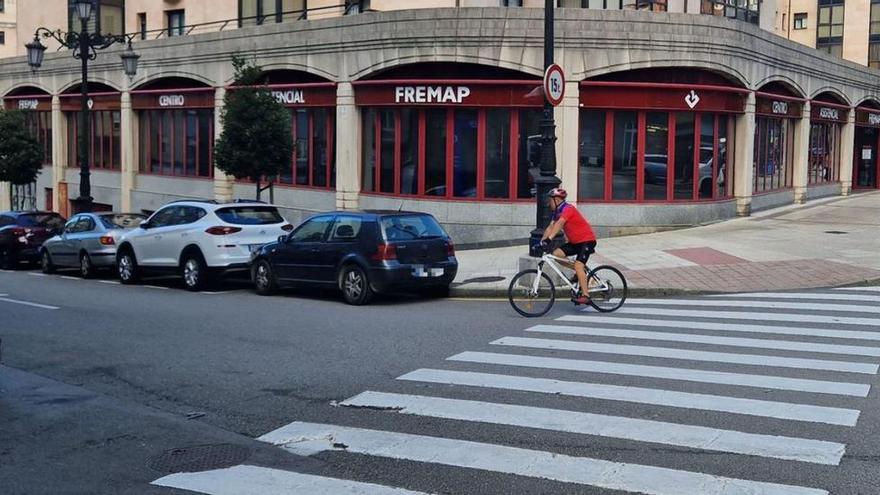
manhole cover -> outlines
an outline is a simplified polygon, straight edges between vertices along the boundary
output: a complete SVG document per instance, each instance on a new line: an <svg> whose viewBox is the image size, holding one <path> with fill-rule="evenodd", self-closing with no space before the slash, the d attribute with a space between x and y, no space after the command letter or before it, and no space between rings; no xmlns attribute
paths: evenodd
<svg viewBox="0 0 880 495"><path fill-rule="evenodd" d="M165 473L198 472L235 466L245 461L250 455L250 450L245 447L229 444L215 444L176 448L165 452L150 459L147 464L153 470Z"/></svg>
<svg viewBox="0 0 880 495"><path fill-rule="evenodd" d="M469 283L486 283L497 282L505 280L505 277L499 276L489 276L485 277L478 277L467 279L459 283L458 285L461 285Z"/></svg>
<svg viewBox="0 0 880 495"><path fill-rule="evenodd" d="M834 234L838 235L843 234L847 234L848 232L843 231L831 230L829 231L825 231L824 233L830 234Z"/></svg>

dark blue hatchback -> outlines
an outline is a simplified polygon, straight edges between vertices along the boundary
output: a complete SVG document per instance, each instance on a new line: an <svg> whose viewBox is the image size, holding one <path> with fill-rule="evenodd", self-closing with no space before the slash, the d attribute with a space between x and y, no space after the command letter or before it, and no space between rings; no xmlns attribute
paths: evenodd
<svg viewBox="0 0 880 495"><path fill-rule="evenodd" d="M268 295L282 288L323 286L339 288L348 304L360 305L368 303L374 294L404 290L423 290L445 295L457 273L458 265L455 255L453 242L433 216L424 213L368 210L326 213L314 216L277 241L266 245L256 252L252 261L251 273L255 288L259 294Z"/></svg>

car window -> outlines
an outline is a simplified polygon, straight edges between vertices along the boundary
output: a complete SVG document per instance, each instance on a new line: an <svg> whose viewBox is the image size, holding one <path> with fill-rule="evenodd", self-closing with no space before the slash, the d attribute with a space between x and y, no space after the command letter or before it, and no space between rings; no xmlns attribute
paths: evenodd
<svg viewBox="0 0 880 495"><path fill-rule="evenodd" d="M339 242L355 240L361 232L362 220L360 217L348 216L339 216L334 223L331 233L331 241L337 241Z"/></svg>
<svg viewBox="0 0 880 495"><path fill-rule="evenodd" d="M203 209L191 206L181 206L179 212L174 223L176 225L190 224L195 222L205 216L207 212Z"/></svg>
<svg viewBox="0 0 880 495"><path fill-rule="evenodd" d="M332 221L332 217L321 217L309 220L293 233L291 240L294 242L322 242Z"/></svg>
<svg viewBox="0 0 880 495"><path fill-rule="evenodd" d="M9 225L14 225L15 221L12 217L6 216L0 216L0 227L1 227Z"/></svg>
<svg viewBox="0 0 880 495"><path fill-rule="evenodd" d="M178 209L178 207L168 207L158 211L150 221L150 226L154 228L157 227L162 227L172 225Z"/></svg>
<svg viewBox="0 0 880 495"><path fill-rule="evenodd" d="M78 216L70 219L64 226L64 232L67 233L74 233L76 225L79 221L79 217Z"/></svg>
<svg viewBox="0 0 880 495"><path fill-rule="evenodd" d="M218 209L215 213L222 221L233 224L246 225L264 225L282 223L284 219L275 207L269 206L237 206Z"/></svg>
<svg viewBox="0 0 880 495"><path fill-rule="evenodd" d="M55 213L29 213L18 216L18 223L20 226L33 227L41 227L49 229L61 228L64 224L64 219L59 215Z"/></svg>
<svg viewBox="0 0 880 495"><path fill-rule="evenodd" d="M395 215L381 218L381 223L383 231L387 240L407 240L445 237L446 233L435 219L429 215L421 214L419 215Z"/></svg>
<svg viewBox="0 0 880 495"><path fill-rule="evenodd" d="M99 219L104 227L110 229L129 229L137 227L146 218L144 215L136 214L106 214L100 216Z"/></svg>
<svg viewBox="0 0 880 495"><path fill-rule="evenodd" d="M73 230L77 233L83 233L92 231L95 227L95 223L90 217L86 216L81 216Z"/></svg>

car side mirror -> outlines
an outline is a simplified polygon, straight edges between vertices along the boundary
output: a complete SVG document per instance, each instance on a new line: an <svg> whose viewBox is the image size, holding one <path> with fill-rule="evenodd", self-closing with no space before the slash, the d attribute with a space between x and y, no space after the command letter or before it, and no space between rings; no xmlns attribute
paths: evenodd
<svg viewBox="0 0 880 495"><path fill-rule="evenodd" d="M149 222L145 221L144 221L140 223L138 227L145 230L150 228L150 226Z"/></svg>

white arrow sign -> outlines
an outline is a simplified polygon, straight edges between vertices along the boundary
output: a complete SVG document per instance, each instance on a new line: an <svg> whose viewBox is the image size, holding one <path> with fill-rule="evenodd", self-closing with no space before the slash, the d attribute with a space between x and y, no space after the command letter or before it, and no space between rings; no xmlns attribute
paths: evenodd
<svg viewBox="0 0 880 495"><path fill-rule="evenodd" d="M696 92L692 89L689 94L685 96L685 101L687 105L688 105L690 109L694 109L697 104L699 103L700 99Z"/></svg>

